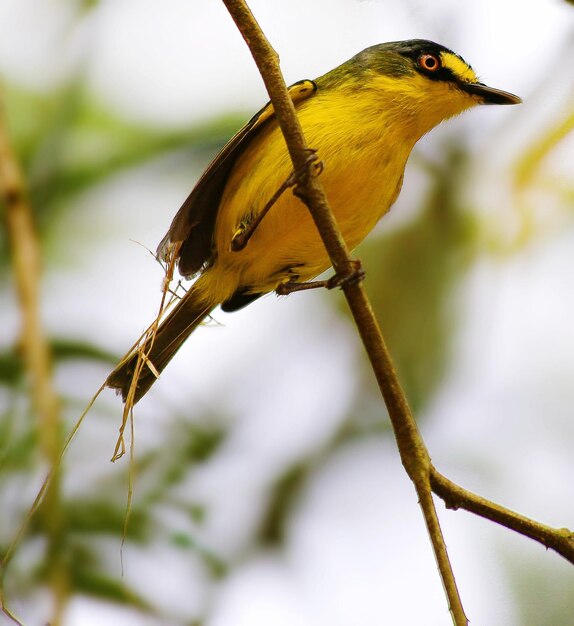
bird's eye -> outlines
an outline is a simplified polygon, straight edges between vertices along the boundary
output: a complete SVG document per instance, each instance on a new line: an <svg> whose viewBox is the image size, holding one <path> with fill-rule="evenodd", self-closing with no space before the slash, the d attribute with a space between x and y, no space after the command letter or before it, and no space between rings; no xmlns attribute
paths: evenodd
<svg viewBox="0 0 574 626"><path fill-rule="evenodd" d="M421 69L431 72L435 72L440 69L441 63L439 57L433 54L423 54L418 58L418 63Z"/></svg>

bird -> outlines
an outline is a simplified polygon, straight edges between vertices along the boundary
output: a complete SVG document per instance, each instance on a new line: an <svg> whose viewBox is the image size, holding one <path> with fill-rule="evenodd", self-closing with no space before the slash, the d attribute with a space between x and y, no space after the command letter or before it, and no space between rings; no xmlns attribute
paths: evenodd
<svg viewBox="0 0 574 626"><path fill-rule="evenodd" d="M174 218L156 253L164 261L173 253L181 277L196 279L160 325L154 338L147 338L139 350L148 356L138 368L138 348L128 353L106 379L106 385L136 403L144 396L185 340L218 305L225 312L236 311L269 292L287 293L327 270L332 265L307 207L291 191L280 193L292 176L293 167L272 106L269 102L227 143L204 172ZM419 39L384 43L368 47L334 69L316 79L299 81L289 88L307 143L324 164L320 177L343 238L351 251L364 239L395 202L401 190L406 162L416 142L441 122L480 104L512 105L522 102L518 96L483 84L465 59L446 47L428 40Z"/></svg>

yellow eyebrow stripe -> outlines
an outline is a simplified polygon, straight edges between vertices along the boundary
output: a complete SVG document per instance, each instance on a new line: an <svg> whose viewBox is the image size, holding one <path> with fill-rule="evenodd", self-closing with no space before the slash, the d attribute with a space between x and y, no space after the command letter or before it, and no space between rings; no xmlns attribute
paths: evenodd
<svg viewBox="0 0 574 626"><path fill-rule="evenodd" d="M448 69L460 80L470 83L474 83L479 80L473 70L461 59L455 54L447 52L441 52L440 55L442 61L442 65Z"/></svg>

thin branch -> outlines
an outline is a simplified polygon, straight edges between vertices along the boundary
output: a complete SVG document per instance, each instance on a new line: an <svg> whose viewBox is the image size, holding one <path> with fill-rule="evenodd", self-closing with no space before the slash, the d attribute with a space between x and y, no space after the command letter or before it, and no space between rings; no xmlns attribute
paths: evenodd
<svg viewBox="0 0 574 626"><path fill-rule="evenodd" d="M459 486L445 477L432 466L431 471L431 485L433 492L444 500L448 509L463 509L501 525L520 534L530 538L553 550L574 565L574 533L566 528L556 528L545 525L495 503L469 491Z"/></svg>
<svg viewBox="0 0 574 626"><path fill-rule="evenodd" d="M52 479L46 494L45 506L50 558L50 579L55 598L53 624L60 624L69 586L66 572L58 556L62 523L59 504L59 485L58 473L60 450L59 434L60 418L59 400L53 384L51 351L42 327L40 311L40 290L41 260L40 245L34 224L32 211L26 197L24 179L9 139L3 108L0 101L0 195L5 205L6 223L11 252L12 263L22 323L20 335L20 343L29 380L32 402L38 418L38 431L43 454L49 465Z"/></svg>
<svg viewBox="0 0 574 626"><path fill-rule="evenodd" d="M375 316L361 281L346 281L342 287L364 344L387 407L403 464L416 489L449 603L452 617L457 626L462 626L468 623L456 585L453 571L448 556L430 489L430 458L397 377ZM292 160L295 172L305 172L299 177L295 192L307 205L318 229L336 272L341 277L352 276L357 269L334 218L319 179L315 174L313 164L308 162L309 150L279 67L279 57L266 39L244 0L222 0L227 8L249 47L260 72L272 102Z"/></svg>

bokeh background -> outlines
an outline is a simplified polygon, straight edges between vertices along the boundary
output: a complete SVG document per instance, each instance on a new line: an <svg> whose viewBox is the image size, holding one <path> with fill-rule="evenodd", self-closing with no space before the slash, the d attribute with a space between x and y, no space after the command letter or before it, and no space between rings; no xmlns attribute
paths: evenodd
<svg viewBox="0 0 574 626"><path fill-rule="evenodd" d="M26 625L297 626L443 625L451 623L414 491L402 469L379 395L340 293L309 292L279 299L271 295L230 316L220 312L191 338L135 412L134 494L125 543L121 546L128 494L129 459L110 463L121 419L122 403L108 390L97 400L64 458L58 500L38 512L5 574L5 593L11 608ZM574 528L574 137L574 7L565 0L456 2L452 0L252 0L251 7L280 56L287 82L319 76L368 45L390 40L426 37L453 48L471 63L485 82L523 96L521 107L482 107L442 126L420 142L410 161L400 201L356 253L367 269L366 283L410 401L438 469L466 487L546 523ZM219 0L1 0L0 5L0 73L10 135L25 173L43 252L42 318L53 349L55 383L61 399L61 437L71 428L116 361L156 315L163 272L151 254L184 198L217 150L268 98L246 47ZM536 544L467 513L447 511L437 503L466 610L475 626L566 626L574 624L574 568ZM5 232L0 237L0 543L5 550L32 502L47 468L41 452L43 432L31 407L19 346L20 318Z"/></svg>

